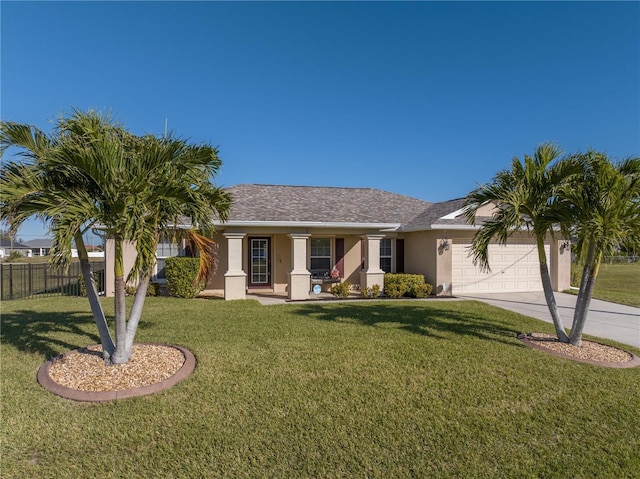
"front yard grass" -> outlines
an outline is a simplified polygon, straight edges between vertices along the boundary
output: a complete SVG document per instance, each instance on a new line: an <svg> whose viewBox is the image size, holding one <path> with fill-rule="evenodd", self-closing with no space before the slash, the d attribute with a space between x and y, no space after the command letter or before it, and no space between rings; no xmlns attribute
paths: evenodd
<svg viewBox="0 0 640 479"><path fill-rule="evenodd" d="M136 341L177 343L192 350L199 363L193 375L168 391L156 395L101 404L78 403L56 397L39 386L35 379L37 369L48 357L98 341L86 299L63 297L6 302L2 304L1 378L2 382L2 478L118 477L173 478L204 477L245 478L346 477L393 478L412 477L546 477L638 477L640 473L640 417L638 413L640 369L610 369L559 359L522 345L516 338L517 332L552 332L551 325L474 301L378 301L262 306L252 301L234 302L148 298ZM112 302L104 300L105 309L112 315Z"/></svg>
<svg viewBox="0 0 640 479"><path fill-rule="evenodd" d="M640 262L634 263L626 263L602 264L596 282L593 297L602 300L631 306L640 307ZM572 268L573 275L582 273L582 265L573 263ZM577 291L573 290L572 293L577 295ZM572 286L579 286L579 283Z"/></svg>

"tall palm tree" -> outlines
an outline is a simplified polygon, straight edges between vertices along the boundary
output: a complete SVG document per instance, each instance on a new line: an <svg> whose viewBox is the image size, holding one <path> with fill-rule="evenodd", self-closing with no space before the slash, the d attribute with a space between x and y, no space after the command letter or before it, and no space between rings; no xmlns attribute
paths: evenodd
<svg viewBox="0 0 640 479"><path fill-rule="evenodd" d="M568 342L569 338L562 323L553 291L544 244L547 235L555 236L558 221L562 221L567 212L567 202L556 194L559 187L578 170L575 165L563 162L554 162L561 156L561 151L555 144L543 143L536 148L533 156L525 155L522 162L517 157L512 160L511 168L499 172L491 183L480 186L469 193L465 199L465 216L472 224L476 225L476 213L479 208L489 203L495 203L496 210L492 217L480 226L472 241L471 250L474 264L486 271L490 270L488 251L489 244L495 240L500 244L505 244L510 236L525 230L533 234L536 241L542 284L546 300L556 331L559 342Z"/></svg>
<svg viewBox="0 0 640 479"><path fill-rule="evenodd" d="M188 217L195 226L188 234L201 246L201 274L205 275L211 264L212 241L204 234L212 231L214 219L226 220L231 202L230 195L211 183L221 164L216 149L207 144L193 145L182 139L134 136L109 118L94 112L85 113L76 111L69 117L59 119L56 135L35 151L32 142L18 142L8 134L2 144L21 147L33 161L27 163L43 180L39 190L35 189L27 202L20 202L16 196L0 196L1 216L18 224L32 214L36 214L51 222L54 239L54 255L61 261L68 259L71 241L84 228L100 224L114 241L115 313L115 346L101 335L106 358L116 365L129 360L134 339L152 272L159 235L164 230L175 229L183 217ZM127 241L136 245L137 257L128 279L124 274L124 246ZM139 282L135 297L127 320L125 301L125 286L128 280ZM13 175L5 181L10 184L17 180ZM11 129L2 124L3 132ZM55 200L64 201L56 206Z"/></svg>
<svg viewBox="0 0 640 479"><path fill-rule="evenodd" d="M581 345L582 335L600 266L603 257L611 255L623 247L634 247L640 237L640 158L634 156L614 164L605 154L590 150L585 154L573 155L567 159L583 171L561 190L560 194L570 202L573 219L571 232L576 238L576 254L585 262L573 320L569 342L577 346Z"/></svg>
<svg viewBox="0 0 640 479"><path fill-rule="evenodd" d="M0 217L9 224L14 232L27 219L33 216L38 217L50 224L52 230L62 233L54 235L54 246L52 252L52 262L63 267L69 260L72 240L76 245L85 287L95 322L100 335L105 361L108 361L115 347L110 335L103 309L101 305L84 241L82 236L92 225L91 199L83 189L79 188L66 178L64 170L51 169L46 161L50 152L59 146L62 132L58 126L50 136L35 127L11 122L0 122L0 156L3 156L7 148L14 147L18 148L18 156L23 158L22 161L3 164L0 174Z"/></svg>

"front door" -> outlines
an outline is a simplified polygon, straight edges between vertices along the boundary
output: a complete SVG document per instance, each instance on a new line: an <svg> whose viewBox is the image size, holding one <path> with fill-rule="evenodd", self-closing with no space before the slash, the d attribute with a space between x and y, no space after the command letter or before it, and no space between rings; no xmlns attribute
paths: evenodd
<svg viewBox="0 0 640 479"><path fill-rule="evenodd" d="M250 272L248 282L249 288L256 288L263 287L267 288L271 286L271 271L270 248L270 238L264 237L249 237L249 268Z"/></svg>

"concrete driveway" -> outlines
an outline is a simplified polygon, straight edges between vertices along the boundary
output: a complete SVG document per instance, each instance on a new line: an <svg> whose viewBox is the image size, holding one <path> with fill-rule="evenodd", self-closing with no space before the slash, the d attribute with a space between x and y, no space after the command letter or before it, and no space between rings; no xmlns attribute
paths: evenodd
<svg viewBox="0 0 640 479"><path fill-rule="evenodd" d="M640 348L640 309L599 300L592 299L584 329L584 334L613 340L625 344ZM473 299L551 323L552 322L548 308L542 292L535 292L531 293L506 293L466 294L457 296L464 299ZM565 328L571 328L577 296L564 293L555 293L556 299Z"/></svg>

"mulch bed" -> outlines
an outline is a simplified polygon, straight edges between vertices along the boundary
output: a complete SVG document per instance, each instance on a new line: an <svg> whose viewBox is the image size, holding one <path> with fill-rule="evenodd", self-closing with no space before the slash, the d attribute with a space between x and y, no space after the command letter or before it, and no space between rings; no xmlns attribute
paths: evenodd
<svg viewBox="0 0 640 479"><path fill-rule="evenodd" d="M582 340L582 345L577 347L567 343L563 343L558 341L555 335L541 333L528 333L517 336L522 342L529 346L549 353L555 356L599 366L615 368L630 368L640 366L640 359L634 354L615 347L603 344L598 342L586 340Z"/></svg>
<svg viewBox="0 0 640 479"><path fill-rule="evenodd" d="M192 373L196 365L195 358L191 352L179 346L150 343L140 343L132 345L132 358L125 364L105 366L101 355L102 349L101 344L67 352L50 360L39 369L37 377L40 384L53 393L62 397L79 401L108 401L152 394L169 389Z"/></svg>

